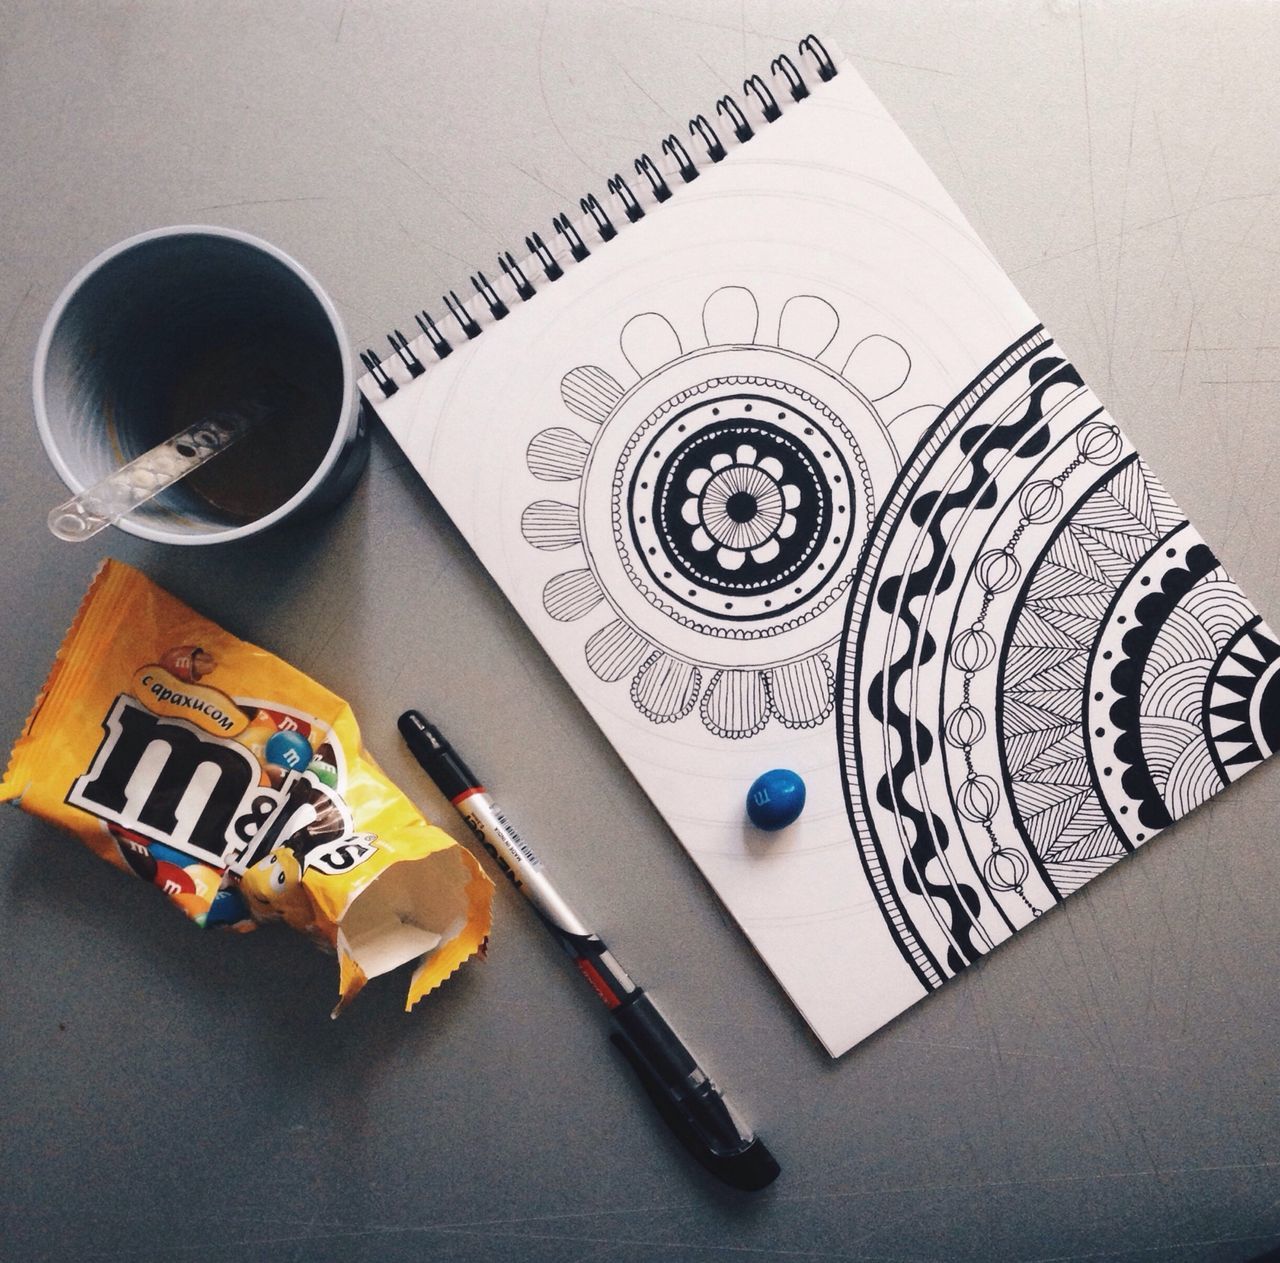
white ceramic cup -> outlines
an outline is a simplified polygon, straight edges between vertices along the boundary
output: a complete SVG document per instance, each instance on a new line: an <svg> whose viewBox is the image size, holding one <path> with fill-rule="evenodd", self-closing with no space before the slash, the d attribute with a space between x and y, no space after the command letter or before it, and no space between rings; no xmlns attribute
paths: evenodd
<svg viewBox="0 0 1280 1263"><path fill-rule="evenodd" d="M177 226L146 232L111 247L87 264L69 283L50 312L38 341L33 378L33 398L38 431L52 464L73 493L85 490L178 429L165 414L184 372L230 330L251 340L260 327L292 377L308 383L324 433L307 435L318 460L313 470L293 492L281 491L280 502L249 521L225 511L179 484L119 521L120 529L153 541L188 545L224 542L254 534L290 516L330 508L349 492L368 459L368 435L342 320L328 296L305 268L271 244L235 230L206 226Z"/></svg>

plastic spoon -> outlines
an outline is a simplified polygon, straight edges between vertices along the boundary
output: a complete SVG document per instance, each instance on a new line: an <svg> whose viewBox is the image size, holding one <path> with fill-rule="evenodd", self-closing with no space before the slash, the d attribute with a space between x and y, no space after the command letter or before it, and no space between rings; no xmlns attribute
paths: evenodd
<svg viewBox="0 0 1280 1263"><path fill-rule="evenodd" d="M75 543L92 537L172 486L241 439L269 411L249 409L241 412L216 413L176 434L125 465L106 478L50 511L47 526L57 538Z"/></svg>

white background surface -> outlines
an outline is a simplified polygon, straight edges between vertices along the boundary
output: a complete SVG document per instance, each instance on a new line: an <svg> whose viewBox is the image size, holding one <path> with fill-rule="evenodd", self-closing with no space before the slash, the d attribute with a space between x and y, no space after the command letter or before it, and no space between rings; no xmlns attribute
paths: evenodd
<svg viewBox="0 0 1280 1263"><path fill-rule="evenodd" d="M407 1017L391 982L330 1024L335 966L285 931L206 936L62 835L9 810L0 878L1 1024L10 1051L0 1085L0 1237L12 1258L677 1260L1244 1260L1280 1243L1280 1004L1275 983L1279 771L1266 766L838 1063L821 1051L449 523L383 435L354 499L330 518L221 550L166 550L117 534L77 550L52 540L42 520L63 489L38 448L28 400L31 357L42 318L66 279L104 245L151 225L207 221L262 234L304 261L331 291L358 346L370 344L564 208L811 29L843 45L1091 383L1264 614L1280 613L1278 233L1280 9L1262 4L898 3L337 4L19 3L0 3L0 378L6 389L0 527L4 742L15 736L97 559L110 550L235 630L280 652L352 700L374 753L442 824L456 826L400 748L393 719L408 704L432 712L519 817L553 871L760 1128L786 1168L773 1190L753 1199L719 1188L685 1161L612 1051L577 977L504 887L490 955Z"/></svg>

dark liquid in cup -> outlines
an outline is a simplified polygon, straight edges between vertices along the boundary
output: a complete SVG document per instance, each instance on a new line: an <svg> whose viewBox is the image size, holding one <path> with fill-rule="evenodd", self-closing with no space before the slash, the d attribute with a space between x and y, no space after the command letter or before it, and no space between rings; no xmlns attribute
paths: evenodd
<svg viewBox="0 0 1280 1263"><path fill-rule="evenodd" d="M258 326L251 335L240 329L205 341L180 367L163 402L155 443L219 412L257 419L236 443L181 480L180 494L197 497L233 523L248 523L273 511L298 492L317 469L333 439L342 395L341 366L331 348L300 349L297 329L265 330Z"/></svg>

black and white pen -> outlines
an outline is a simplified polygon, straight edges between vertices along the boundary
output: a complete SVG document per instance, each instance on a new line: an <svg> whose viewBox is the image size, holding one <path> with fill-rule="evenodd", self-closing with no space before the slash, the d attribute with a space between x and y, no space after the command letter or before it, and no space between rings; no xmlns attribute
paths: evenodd
<svg viewBox="0 0 1280 1263"><path fill-rule="evenodd" d="M421 767L459 812L486 851L529 902L610 1011L615 1030L611 1037L636 1071L651 1099L690 1152L710 1171L730 1186L751 1191L764 1188L779 1175L779 1165L761 1140L737 1120L718 1089L643 990L624 971L600 937L589 930L551 884L540 861L443 736L418 711L409 710L399 717L399 730Z"/></svg>

